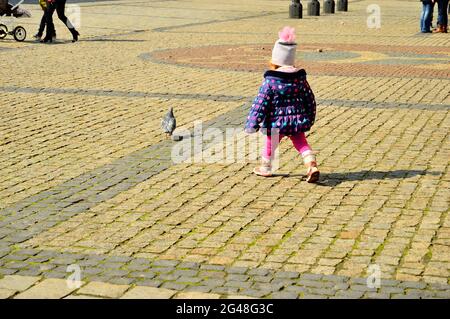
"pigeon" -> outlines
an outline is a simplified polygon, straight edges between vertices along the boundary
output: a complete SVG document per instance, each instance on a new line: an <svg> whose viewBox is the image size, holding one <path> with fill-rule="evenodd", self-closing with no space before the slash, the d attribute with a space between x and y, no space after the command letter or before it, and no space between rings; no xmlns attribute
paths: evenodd
<svg viewBox="0 0 450 319"><path fill-rule="evenodd" d="M161 122L161 126L163 130L167 135L168 137L171 136L176 127L176 120L173 113L173 108L171 107L167 114L164 116Z"/></svg>

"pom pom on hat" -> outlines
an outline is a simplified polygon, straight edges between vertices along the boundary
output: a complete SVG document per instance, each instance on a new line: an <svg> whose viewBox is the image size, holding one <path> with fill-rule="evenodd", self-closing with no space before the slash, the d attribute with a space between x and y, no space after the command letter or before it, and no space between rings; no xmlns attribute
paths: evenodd
<svg viewBox="0 0 450 319"><path fill-rule="evenodd" d="M279 39L275 43L274 47L272 51L272 58L271 63L281 66L294 66L295 62L296 49L297 45L295 41L296 37L295 33L295 29L288 26L285 26L279 33Z"/></svg>
<svg viewBox="0 0 450 319"><path fill-rule="evenodd" d="M292 44L295 43L296 36L295 33L295 28L292 28L288 26L285 26L279 33L279 39L284 43L288 43Z"/></svg>

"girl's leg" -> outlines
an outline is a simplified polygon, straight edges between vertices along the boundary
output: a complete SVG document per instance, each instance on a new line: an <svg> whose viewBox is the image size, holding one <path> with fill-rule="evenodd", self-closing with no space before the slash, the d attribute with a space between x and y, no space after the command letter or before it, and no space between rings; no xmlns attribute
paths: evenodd
<svg viewBox="0 0 450 319"><path fill-rule="evenodd" d="M265 146L263 150L262 155L261 165L252 171L257 175L267 177L272 176L272 160L276 149L279 143L283 136L278 134L272 135L266 135Z"/></svg>
<svg viewBox="0 0 450 319"><path fill-rule="evenodd" d="M274 153L278 146L283 136L278 134L276 135L272 135L274 136L268 135L266 137L266 141L265 146L263 150L262 157L267 160L272 160L273 158Z"/></svg>
<svg viewBox="0 0 450 319"><path fill-rule="evenodd" d="M313 183L319 180L320 173L317 167L317 163L316 158L311 148L306 139L305 134L302 132L298 134L290 137L292 142L294 146L301 155L303 159L304 163L308 168L307 173L307 177L306 182Z"/></svg>
<svg viewBox="0 0 450 319"><path fill-rule="evenodd" d="M294 146L300 154L302 154L309 151L313 151L312 150L306 139L305 135L306 134L302 132L300 133L299 133L290 137L291 141L292 141Z"/></svg>

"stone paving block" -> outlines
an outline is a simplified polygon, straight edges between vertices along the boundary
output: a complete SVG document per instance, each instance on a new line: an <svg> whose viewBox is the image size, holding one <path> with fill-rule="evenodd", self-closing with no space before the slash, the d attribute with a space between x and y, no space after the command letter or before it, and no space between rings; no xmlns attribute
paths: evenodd
<svg viewBox="0 0 450 319"><path fill-rule="evenodd" d="M226 268L225 271L230 274L234 274L238 275L240 274L242 275L248 272L249 270L249 268L245 267L228 267L230 268Z"/></svg>
<svg viewBox="0 0 450 319"><path fill-rule="evenodd" d="M17 293L17 291L13 290L0 288L0 299L6 299L12 297L13 295Z"/></svg>
<svg viewBox="0 0 450 319"><path fill-rule="evenodd" d="M239 290L238 288L232 287L216 287L212 288L211 292L214 293L227 295L232 294L236 294ZM242 292L244 293L248 295L250 294L244 292L246 292L246 290L245 290Z"/></svg>
<svg viewBox="0 0 450 319"><path fill-rule="evenodd" d="M180 283L191 284L195 284L200 282L204 279L197 277L180 277L176 279L176 282Z"/></svg>
<svg viewBox="0 0 450 319"><path fill-rule="evenodd" d="M310 274L304 273L306 274L303 274L299 277L303 280L310 280L312 281L317 280L321 280L323 277L323 275L319 274Z"/></svg>
<svg viewBox="0 0 450 319"><path fill-rule="evenodd" d="M199 269L201 265L200 263L192 262L182 262L177 265L178 270L179 269Z"/></svg>
<svg viewBox="0 0 450 319"><path fill-rule="evenodd" d="M224 287L229 287L244 288L249 288L253 285L252 284L251 282L240 281L228 280L224 285Z"/></svg>
<svg viewBox="0 0 450 319"><path fill-rule="evenodd" d="M297 285L308 287L325 288L330 288L336 286L333 282L317 281L311 280L301 279L297 281Z"/></svg>
<svg viewBox="0 0 450 319"><path fill-rule="evenodd" d="M221 295L217 294L210 293L196 292L179 292L181 293L176 294L174 298L172 299L219 299Z"/></svg>
<svg viewBox="0 0 450 319"><path fill-rule="evenodd" d="M139 285L152 287L157 288L161 286L163 282L159 280L149 279L151 280L145 280L139 281Z"/></svg>
<svg viewBox="0 0 450 319"><path fill-rule="evenodd" d="M397 294L393 294L392 296L391 294L391 299L418 299L411 295Z"/></svg>
<svg viewBox="0 0 450 319"><path fill-rule="evenodd" d="M388 299L390 298L390 294L382 293L373 292L369 292L367 293L366 293L365 297L369 299Z"/></svg>
<svg viewBox="0 0 450 319"><path fill-rule="evenodd" d="M184 284L185 283L171 282L163 282L162 286L160 287L168 289L180 291L185 289L188 285Z"/></svg>
<svg viewBox="0 0 450 319"><path fill-rule="evenodd" d="M14 297L16 299L59 299L64 297L68 295L77 289L76 287L68 287L67 280L61 279L45 279L32 287L19 294Z"/></svg>
<svg viewBox="0 0 450 319"><path fill-rule="evenodd" d="M224 285L226 282L226 281L222 279L218 279L215 278L211 279L204 279L201 283L206 286L216 287Z"/></svg>
<svg viewBox="0 0 450 319"><path fill-rule="evenodd" d="M225 277L227 274L227 273L220 271L202 270L200 270L198 274L199 277L204 278L216 278L220 279Z"/></svg>
<svg viewBox="0 0 450 319"><path fill-rule="evenodd" d="M27 268L20 270L19 271L15 273L15 275L22 276L34 276L36 277L41 275L42 274L42 270L38 268L31 269Z"/></svg>
<svg viewBox="0 0 450 319"><path fill-rule="evenodd" d="M405 290L403 288L397 287L384 287L382 285L379 291L382 293L392 294L399 293L404 293Z"/></svg>
<svg viewBox="0 0 450 319"><path fill-rule="evenodd" d="M255 269L250 269L247 273L248 275L253 276L266 276L272 273L272 271L268 269L264 268L253 268Z"/></svg>
<svg viewBox="0 0 450 319"><path fill-rule="evenodd" d="M230 274L225 277L225 279L228 281L239 281L244 282L248 280L250 276L238 274Z"/></svg>
<svg viewBox="0 0 450 319"><path fill-rule="evenodd" d="M0 289L4 289L22 292L34 285L34 284L40 280L40 277L26 276L21 276L13 275L11 276L6 276L1 279L0 280Z"/></svg>
<svg viewBox="0 0 450 319"><path fill-rule="evenodd" d="M427 285L426 283L422 282L403 282L399 284L398 287L408 289L408 288L421 289L425 289Z"/></svg>
<svg viewBox="0 0 450 319"><path fill-rule="evenodd" d="M273 278L272 276L254 276L254 277L250 279L255 282L261 282L265 283L270 282L274 279Z"/></svg>
<svg viewBox="0 0 450 319"><path fill-rule="evenodd" d="M358 299L362 297L363 297L364 293L363 291L347 290L345 291L338 291L335 296L336 297L338 297L348 299Z"/></svg>
<svg viewBox="0 0 450 319"><path fill-rule="evenodd" d="M202 286L189 286L184 290L187 292L201 292L206 293L210 292L212 288L211 287L200 285Z"/></svg>
<svg viewBox="0 0 450 319"><path fill-rule="evenodd" d="M284 278L295 279L299 277L300 275L299 273L295 272L288 272L282 271L284 272L278 272L274 274L274 277L277 278Z"/></svg>
<svg viewBox="0 0 450 319"><path fill-rule="evenodd" d="M194 270L176 270L172 273L175 275L177 275L181 277L192 277L197 275L198 273L198 271Z"/></svg>
<svg viewBox="0 0 450 319"><path fill-rule="evenodd" d="M229 295L225 297L227 298L225 299L257 299L254 297L247 296L241 295Z"/></svg>
<svg viewBox="0 0 450 319"><path fill-rule="evenodd" d="M141 286L137 286L133 288L132 288L124 294L121 298L122 299L169 299L174 296L177 292L177 291L162 288L146 287Z"/></svg>
<svg viewBox="0 0 450 319"><path fill-rule="evenodd" d="M62 299L78 299L76 300L81 299L104 299L100 297L91 296L87 295L76 295L72 294Z"/></svg>
<svg viewBox="0 0 450 319"><path fill-rule="evenodd" d="M333 296L336 294L336 290L323 288L312 288L308 290L311 294L326 296Z"/></svg>
<svg viewBox="0 0 450 319"><path fill-rule="evenodd" d="M108 284L109 283L117 285L129 285L133 284L137 282L137 280L133 278L123 277L112 277L112 278L108 280Z"/></svg>
<svg viewBox="0 0 450 319"><path fill-rule="evenodd" d="M282 292L275 292L271 294L271 298L276 299L297 299L299 295L298 293L285 291L280 291Z"/></svg>
<svg viewBox="0 0 450 319"><path fill-rule="evenodd" d="M323 281L330 281L338 283L346 282L348 279L349 278L344 276L330 275L326 275L328 276L324 276L320 279Z"/></svg>
<svg viewBox="0 0 450 319"><path fill-rule="evenodd" d="M450 291L448 290L446 291L439 291L434 293L433 296L437 298L448 299L450 299Z"/></svg>
<svg viewBox="0 0 450 319"><path fill-rule="evenodd" d="M361 291L372 292L376 292L377 290L377 288L371 288L366 285L355 284L350 286L352 290ZM388 287L384 289L387 289L386 292L389 291L390 287Z"/></svg>
<svg viewBox="0 0 450 319"><path fill-rule="evenodd" d="M179 261L173 260L156 260L158 261L154 261L152 264L153 267L174 267L178 265L179 263Z"/></svg>
<svg viewBox="0 0 450 319"><path fill-rule="evenodd" d="M130 287L127 285L118 285L101 282L90 282L76 292L79 294L86 295L90 295L107 298L118 298L122 296Z"/></svg>

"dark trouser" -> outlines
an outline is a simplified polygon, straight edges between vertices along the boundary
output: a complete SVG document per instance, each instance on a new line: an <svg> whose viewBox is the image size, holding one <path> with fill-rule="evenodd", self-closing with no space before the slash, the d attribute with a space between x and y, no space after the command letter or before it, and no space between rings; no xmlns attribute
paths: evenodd
<svg viewBox="0 0 450 319"><path fill-rule="evenodd" d="M442 26L447 26L448 24L448 11L449 0L437 0L438 8L438 24Z"/></svg>
<svg viewBox="0 0 450 319"><path fill-rule="evenodd" d="M44 12L42 16L38 32L39 37L40 36L42 36L46 25L46 19L47 19L45 11Z"/></svg>
<svg viewBox="0 0 450 319"><path fill-rule="evenodd" d="M47 24L47 33L46 37L50 38L53 35L49 34L49 30L54 30L53 15L54 11L56 10L58 17L67 27L72 34L74 34L75 30L74 26L72 24L65 15L65 8L66 0L56 0L52 3L48 3L47 12L47 16L46 20Z"/></svg>
<svg viewBox="0 0 450 319"><path fill-rule="evenodd" d="M42 37L44 31L47 23L47 10L44 10L39 27L39 29L37 35ZM54 28L54 26L52 32L52 36L54 36L56 34ZM52 31L50 30L49 30L47 31Z"/></svg>

